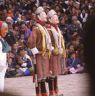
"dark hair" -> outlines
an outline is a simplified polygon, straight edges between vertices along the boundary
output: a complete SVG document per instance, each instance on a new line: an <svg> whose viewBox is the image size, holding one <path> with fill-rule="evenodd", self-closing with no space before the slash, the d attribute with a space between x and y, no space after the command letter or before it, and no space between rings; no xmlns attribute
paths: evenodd
<svg viewBox="0 0 95 96"><path fill-rule="evenodd" d="M21 51L26 50L22 47L19 47L21 48L18 48L17 54L19 54Z"/></svg>
<svg viewBox="0 0 95 96"><path fill-rule="evenodd" d="M75 53L77 52L74 51L70 52L70 56L74 55L72 54L77 54Z"/></svg>

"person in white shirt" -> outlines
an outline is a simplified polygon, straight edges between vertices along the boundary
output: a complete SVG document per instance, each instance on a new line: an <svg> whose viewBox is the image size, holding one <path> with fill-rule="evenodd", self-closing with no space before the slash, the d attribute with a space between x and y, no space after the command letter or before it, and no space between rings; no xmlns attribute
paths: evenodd
<svg viewBox="0 0 95 96"><path fill-rule="evenodd" d="M0 21L0 92L3 92L4 90L4 79L7 67L7 53L10 49L9 45L8 44L4 39L4 38L6 35L8 31L8 27L7 23L6 23L2 21Z"/></svg>

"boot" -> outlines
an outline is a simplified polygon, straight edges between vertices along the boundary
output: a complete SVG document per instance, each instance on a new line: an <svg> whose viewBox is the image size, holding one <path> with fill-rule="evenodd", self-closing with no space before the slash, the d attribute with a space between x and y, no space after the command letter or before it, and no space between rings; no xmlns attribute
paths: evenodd
<svg viewBox="0 0 95 96"><path fill-rule="evenodd" d="M54 79L54 88L55 96L58 96L58 80L57 75Z"/></svg>
<svg viewBox="0 0 95 96"><path fill-rule="evenodd" d="M41 84L41 96L48 96L46 89L45 82L46 81L42 81Z"/></svg>
<svg viewBox="0 0 95 96"><path fill-rule="evenodd" d="M41 82L38 82L38 86L35 86L36 90L36 96L42 96L41 93Z"/></svg>
<svg viewBox="0 0 95 96"><path fill-rule="evenodd" d="M48 82L49 90L49 96L55 96L54 87L54 79L53 78L49 78Z"/></svg>

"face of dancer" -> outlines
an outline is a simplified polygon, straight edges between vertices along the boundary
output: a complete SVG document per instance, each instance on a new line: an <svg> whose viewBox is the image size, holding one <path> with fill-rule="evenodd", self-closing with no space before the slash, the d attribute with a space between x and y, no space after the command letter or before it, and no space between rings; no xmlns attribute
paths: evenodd
<svg viewBox="0 0 95 96"><path fill-rule="evenodd" d="M47 16L45 12L41 12L39 16L39 19L42 21L47 22Z"/></svg>
<svg viewBox="0 0 95 96"><path fill-rule="evenodd" d="M5 27L1 27L0 34L2 37L5 37L8 31L8 26L3 26Z"/></svg>
<svg viewBox="0 0 95 96"><path fill-rule="evenodd" d="M54 24L58 24L59 22L58 16L56 14L52 16L50 20L50 22Z"/></svg>

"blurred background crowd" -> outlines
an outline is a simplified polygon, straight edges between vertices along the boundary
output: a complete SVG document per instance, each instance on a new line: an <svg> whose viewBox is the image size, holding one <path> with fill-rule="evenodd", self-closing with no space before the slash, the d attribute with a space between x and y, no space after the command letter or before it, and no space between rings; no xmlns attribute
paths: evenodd
<svg viewBox="0 0 95 96"><path fill-rule="evenodd" d="M9 29L9 31L6 37L5 38L11 47L12 50L9 52L8 57L8 69L6 74L6 78L7 77L28 76L32 74L33 67L32 64L32 54L30 50L28 48L26 43L29 36L32 32L32 29L35 24L35 11L37 7L41 6L45 9L46 13L51 9L54 9L57 13L60 21L59 26L59 27L61 30L65 40L66 50L67 55L66 58L66 66L67 70L64 70L64 67L63 70L63 74L83 72L84 67L85 65L83 53L83 43L82 39L83 35L83 26L84 26L87 19L90 15L95 14L95 0L0 0L0 20L6 21L8 25ZM71 69L70 73L68 70L69 66L76 68L74 69L81 68L76 71L72 69ZM70 62L73 60L73 63Z"/></svg>

